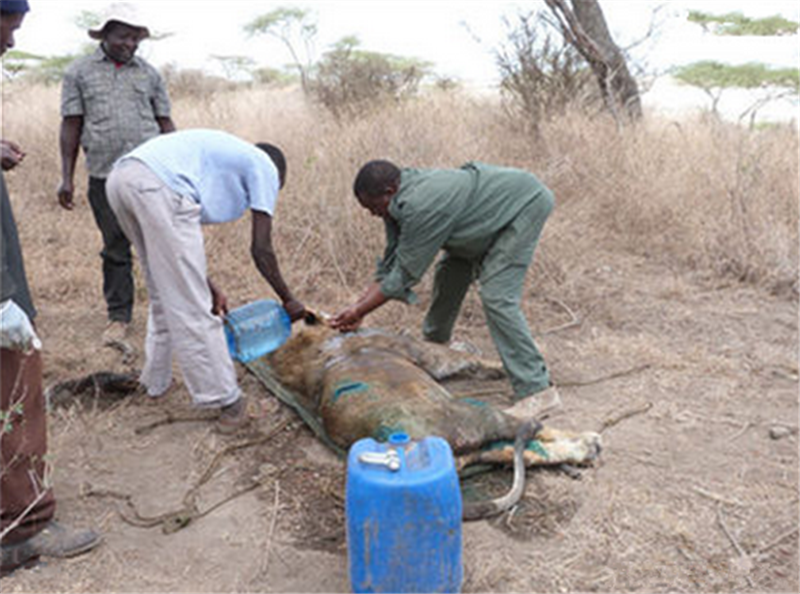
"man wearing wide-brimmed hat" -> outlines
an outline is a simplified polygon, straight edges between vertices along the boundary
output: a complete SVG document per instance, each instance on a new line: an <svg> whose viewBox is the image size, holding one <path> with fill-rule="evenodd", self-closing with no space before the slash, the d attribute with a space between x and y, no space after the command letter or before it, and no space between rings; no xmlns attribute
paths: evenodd
<svg viewBox="0 0 800 594"><path fill-rule="evenodd" d="M139 43L151 34L131 4L115 3L105 11L99 27L88 30L89 37L101 41L95 52L72 63L64 75L61 104L62 122L60 140L62 167L62 182L58 190L58 201L64 209L74 209L74 173L79 147L83 146L89 177L88 197L98 227L102 233L103 291L107 307L108 322L102 338L105 345L130 350L127 337L133 311L134 289L130 243L123 233L107 201L105 182L115 160L148 139L175 129L170 113L170 101L162 78L154 67L135 55Z"/></svg>

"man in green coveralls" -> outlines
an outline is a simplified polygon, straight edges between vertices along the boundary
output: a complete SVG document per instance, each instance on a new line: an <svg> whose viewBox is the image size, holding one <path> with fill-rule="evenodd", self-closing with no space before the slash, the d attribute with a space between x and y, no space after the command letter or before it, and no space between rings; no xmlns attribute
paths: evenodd
<svg viewBox="0 0 800 594"><path fill-rule="evenodd" d="M553 207L553 195L535 176L525 171L473 162L453 170L400 169L390 161L370 161L362 167L354 181L354 193L362 207L384 220L387 242L383 258L379 261L375 280L356 303L338 313L330 323L341 331L354 331L366 315L392 298L412 304L417 299L411 288L418 283L440 250L445 252L436 265L431 305L423 324L424 339L437 343L448 343L465 295L471 283L476 279L488 327L512 386L517 400L525 399L529 413L540 413L560 405L558 394L551 384L547 367L533 340L525 317L520 307L524 281L543 227Z"/></svg>

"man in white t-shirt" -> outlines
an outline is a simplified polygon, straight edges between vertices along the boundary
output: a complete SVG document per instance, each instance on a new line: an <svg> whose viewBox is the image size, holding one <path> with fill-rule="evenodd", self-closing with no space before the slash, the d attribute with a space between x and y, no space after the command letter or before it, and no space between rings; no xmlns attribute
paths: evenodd
<svg viewBox="0 0 800 594"><path fill-rule="evenodd" d="M238 219L249 209L252 216L251 254L257 268L280 298L292 321L302 318L306 309L293 295L282 278L271 240L272 219L279 190L285 184L286 162L281 150L270 144L253 145L222 131L197 129L181 131L153 138L122 157L115 165L107 181L107 191L109 202L123 230L134 246L146 275L150 306L145 352L146 358L140 379L150 397L162 396L172 382L172 354L176 357L195 406L222 408L216 428L224 433L231 433L247 422L246 406L237 384L235 370L228 351L220 314L227 311L226 297L208 278L201 225L222 223Z"/></svg>

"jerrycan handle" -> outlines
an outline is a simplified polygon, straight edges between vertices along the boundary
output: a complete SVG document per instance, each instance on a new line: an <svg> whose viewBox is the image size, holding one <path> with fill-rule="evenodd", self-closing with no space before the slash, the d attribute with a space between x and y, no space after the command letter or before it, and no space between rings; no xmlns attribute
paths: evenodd
<svg viewBox="0 0 800 594"><path fill-rule="evenodd" d="M389 449L385 452L366 452L359 455L358 459L361 463L382 466L384 466L393 472L400 470L402 463L398 449L404 449L409 445L411 440L407 434L403 433L392 433L388 439Z"/></svg>
<svg viewBox="0 0 800 594"><path fill-rule="evenodd" d="M383 466L393 472L395 472L399 470L401 466L400 457L396 450L391 449L386 452L366 452L359 455L358 459L360 463L371 465Z"/></svg>

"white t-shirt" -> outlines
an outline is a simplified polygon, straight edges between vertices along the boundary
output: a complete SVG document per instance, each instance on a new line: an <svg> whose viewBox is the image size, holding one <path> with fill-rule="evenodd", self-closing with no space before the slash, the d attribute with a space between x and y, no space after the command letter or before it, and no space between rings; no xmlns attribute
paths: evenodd
<svg viewBox="0 0 800 594"><path fill-rule="evenodd" d="M279 174L269 155L254 145L222 131L201 129L190 129L160 135L147 141L118 160L134 158L143 162L167 185L177 193L191 198L202 206L201 223L206 224L222 223L238 219L249 209L273 215L279 189Z"/></svg>

